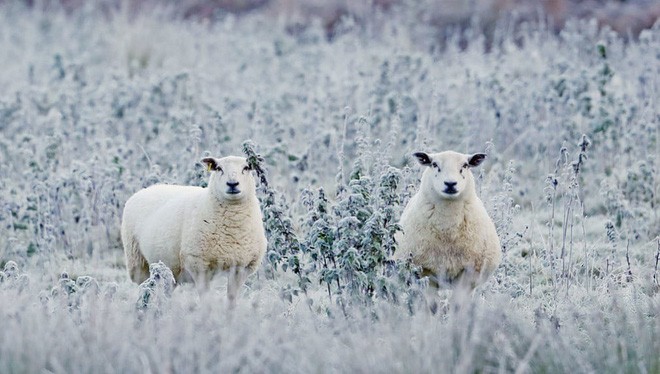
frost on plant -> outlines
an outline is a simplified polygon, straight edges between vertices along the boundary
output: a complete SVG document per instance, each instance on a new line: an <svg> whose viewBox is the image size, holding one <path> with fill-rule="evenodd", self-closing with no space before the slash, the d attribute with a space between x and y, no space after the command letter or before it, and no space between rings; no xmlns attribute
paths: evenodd
<svg viewBox="0 0 660 374"><path fill-rule="evenodd" d="M150 274L149 278L139 285L138 291L138 298L136 304L137 309L142 312L150 310L154 311L156 314L161 313L166 306L168 300L171 296L176 284L172 271L165 265L161 262L149 264L149 270Z"/></svg>

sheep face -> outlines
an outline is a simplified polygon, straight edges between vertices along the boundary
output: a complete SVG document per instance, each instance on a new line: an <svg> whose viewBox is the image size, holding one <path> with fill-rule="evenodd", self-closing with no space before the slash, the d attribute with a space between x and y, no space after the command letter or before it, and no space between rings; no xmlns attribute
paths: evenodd
<svg viewBox="0 0 660 374"><path fill-rule="evenodd" d="M463 197L466 191L470 191L474 192L474 178L470 169L472 167L478 166L485 159L486 155L479 153L471 155L463 154L451 151L429 154L422 152L416 152L414 155L420 164L427 167L422 177L422 185L426 184L426 191L433 192L442 199L453 200L459 199Z"/></svg>
<svg viewBox="0 0 660 374"><path fill-rule="evenodd" d="M212 194L218 199L222 201L240 202L254 195L256 187L253 173L245 158L234 156L230 156L219 159L211 157L204 158L202 162L206 164L211 173L208 186Z"/></svg>

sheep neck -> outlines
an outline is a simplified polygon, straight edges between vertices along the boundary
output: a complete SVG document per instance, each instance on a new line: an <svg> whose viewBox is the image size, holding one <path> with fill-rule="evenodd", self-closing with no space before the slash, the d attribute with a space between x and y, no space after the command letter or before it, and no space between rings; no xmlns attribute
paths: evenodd
<svg viewBox="0 0 660 374"><path fill-rule="evenodd" d="M426 205L429 209L428 220L432 227L440 231L453 230L465 223L467 211L471 203L471 197L468 195L455 200L444 199L437 196L432 196L425 195Z"/></svg>
<svg viewBox="0 0 660 374"><path fill-rule="evenodd" d="M206 223L221 223L225 225L232 222L236 224L246 221L250 219L252 210L250 206L259 202L254 199L249 198L234 202L220 202L214 196L209 196L208 202L204 205L202 217Z"/></svg>

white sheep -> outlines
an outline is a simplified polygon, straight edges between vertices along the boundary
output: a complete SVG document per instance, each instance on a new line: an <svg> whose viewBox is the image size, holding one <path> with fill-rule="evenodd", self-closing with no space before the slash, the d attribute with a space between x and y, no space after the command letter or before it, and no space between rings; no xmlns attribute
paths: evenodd
<svg viewBox="0 0 660 374"><path fill-rule="evenodd" d="M125 204L122 220L121 234L129 277L138 284L149 278L149 264L161 261L171 269L177 281L192 279L203 288L207 287L214 274L219 271L229 271L227 294L230 301L234 301L247 276L258 268L264 256L267 244L253 174L245 158L231 156L218 159L209 157L202 160L211 172L207 188L172 185L155 185L137 192Z"/></svg>
<svg viewBox="0 0 660 374"><path fill-rule="evenodd" d="M470 291L483 282L494 272L501 260L501 248L494 224L488 215L483 203L476 194L474 178L470 168L480 165L487 155L479 153L468 155L450 151L431 154L420 152L414 154L420 164L427 167L423 173L419 190L411 199L404 211L400 220L401 231L396 237L398 245L394 255L397 260L411 258L413 264L422 267L422 275L429 276L431 289L436 291L439 285L463 286Z"/></svg>

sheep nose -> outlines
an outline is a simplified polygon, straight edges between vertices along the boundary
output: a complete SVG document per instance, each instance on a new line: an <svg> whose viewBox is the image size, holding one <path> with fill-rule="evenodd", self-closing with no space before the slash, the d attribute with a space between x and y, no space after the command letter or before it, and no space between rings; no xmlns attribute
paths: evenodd
<svg viewBox="0 0 660 374"><path fill-rule="evenodd" d="M237 187L239 184L239 182L237 181L227 181L226 183L228 187L232 188L232 189Z"/></svg>
<svg viewBox="0 0 660 374"><path fill-rule="evenodd" d="M444 182L447 187L448 188L452 189L453 188L457 185L457 182L453 181L446 181Z"/></svg>

